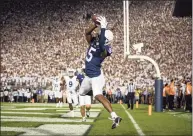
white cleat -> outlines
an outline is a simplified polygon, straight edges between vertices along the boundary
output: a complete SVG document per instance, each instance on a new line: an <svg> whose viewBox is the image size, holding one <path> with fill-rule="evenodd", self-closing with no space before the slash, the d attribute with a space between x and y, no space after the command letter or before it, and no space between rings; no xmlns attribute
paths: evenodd
<svg viewBox="0 0 193 136"><path fill-rule="evenodd" d="M71 117L75 117L74 112L75 111L71 111Z"/></svg>
<svg viewBox="0 0 193 136"><path fill-rule="evenodd" d="M67 114L68 117L74 117L74 111L69 111Z"/></svg>
<svg viewBox="0 0 193 136"><path fill-rule="evenodd" d="M82 120L82 122L86 122L86 117L83 117Z"/></svg>

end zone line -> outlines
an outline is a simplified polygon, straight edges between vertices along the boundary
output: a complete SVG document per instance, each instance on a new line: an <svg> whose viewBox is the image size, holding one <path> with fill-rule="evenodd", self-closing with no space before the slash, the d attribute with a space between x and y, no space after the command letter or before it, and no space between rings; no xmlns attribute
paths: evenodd
<svg viewBox="0 0 193 136"><path fill-rule="evenodd" d="M134 126L137 131L137 133L141 136L145 136L145 134L144 134L139 126L131 115L121 103L122 108L123 108L130 119Z"/></svg>

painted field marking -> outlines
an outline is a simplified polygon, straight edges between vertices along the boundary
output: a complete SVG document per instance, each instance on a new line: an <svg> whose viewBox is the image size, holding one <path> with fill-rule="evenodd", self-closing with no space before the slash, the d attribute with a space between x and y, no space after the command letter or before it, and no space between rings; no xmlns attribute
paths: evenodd
<svg viewBox="0 0 193 136"><path fill-rule="evenodd" d="M144 134L139 126L131 115L121 103L122 108L123 108L130 119L134 126L137 131L137 133L141 136L145 136L145 134Z"/></svg>
<svg viewBox="0 0 193 136"><path fill-rule="evenodd" d="M52 123L57 122L82 122L82 119L73 119L72 117L70 118L56 118L40 117L30 117L14 116L1 116L1 122L11 121L12 123L12 121L21 122L54 122ZM86 122L92 122L95 120L93 119L87 119Z"/></svg>
<svg viewBox="0 0 193 136"><path fill-rule="evenodd" d="M14 114L14 115L18 114L22 115L20 114L25 115L62 115L62 117L69 117L68 113L56 113L58 112L52 113L48 113L34 112L22 112L24 111L18 112L12 112L8 111L10 112L5 111L1 111L1 114L6 114L7 116L7 114L11 115L9 114ZM100 112L90 112L90 117L98 117L98 116ZM74 111L74 116L77 117L82 117L80 111ZM4 116L6 116L4 115L2 115Z"/></svg>
<svg viewBox="0 0 193 136"><path fill-rule="evenodd" d="M69 108L65 107L67 108L25 108L11 109L4 109L7 110L14 110L12 111L16 110L19 111L32 110L30 111L37 110L50 110L48 109L59 111L70 111ZM98 111L101 111L101 109L90 109L90 111L96 111L94 112ZM80 108L76 108L76 109L73 110L75 111L80 111ZM3 111L3 110L2 109L2 111Z"/></svg>
<svg viewBox="0 0 193 136"><path fill-rule="evenodd" d="M91 109L88 111L93 112L98 112L96 111L100 112L102 110L100 109ZM55 110L58 111L64 111L65 112L70 111L69 108L67 109L62 109L64 110L60 109L62 110ZM79 111L80 113L80 109L76 109L73 111Z"/></svg>
<svg viewBox="0 0 193 136"><path fill-rule="evenodd" d="M68 124L64 125L56 124L45 124L43 125L42 125L36 128L32 127L27 128L23 127L1 127L1 131L10 131L21 132L25 132L25 133L20 135L20 136L27 135L46 135L50 136L55 135L84 135L91 126L92 125L80 125L82 124L76 125Z"/></svg>
<svg viewBox="0 0 193 136"><path fill-rule="evenodd" d="M4 107L7 106L31 106L29 107L37 106L48 107L52 107L52 108L56 107L56 103L1 103L1 107L4 106ZM92 107L98 107L103 108L103 105L101 104L92 104ZM68 107L69 105L70 104L63 103L63 107Z"/></svg>

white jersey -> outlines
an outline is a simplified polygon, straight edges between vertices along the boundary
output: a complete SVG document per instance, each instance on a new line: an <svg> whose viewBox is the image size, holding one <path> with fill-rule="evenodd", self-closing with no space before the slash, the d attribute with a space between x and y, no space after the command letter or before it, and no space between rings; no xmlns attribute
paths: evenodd
<svg viewBox="0 0 193 136"><path fill-rule="evenodd" d="M70 91L75 92L76 88L78 85L78 83L76 79L76 76L75 76L71 78L67 76L68 77L65 77L67 87L67 91Z"/></svg>
<svg viewBox="0 0 193 136"><path fill-rule="evenodd" d="M55 76L57 77L54 77L52 84L53 88L53 91L60 91L60 80L59 76Z"/></svg>
<svg viewBox="0 0 193 136"><path fill-rule="evenodd" d="M62 98L62 91L56 91L54 92L55 94L55 98Z"/></svg>

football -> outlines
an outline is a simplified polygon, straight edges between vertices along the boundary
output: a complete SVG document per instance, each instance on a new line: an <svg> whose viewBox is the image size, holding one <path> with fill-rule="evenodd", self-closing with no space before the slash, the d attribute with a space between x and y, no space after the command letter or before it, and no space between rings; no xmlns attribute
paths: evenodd
<svg viewBox="0 0 193 136"><path fill-rule="evenodd" d="M97 22L97 19L98 15L94 14L92 16L92 20L95 24L99 24L100 26L100 24L101 23Z"/></svg>

